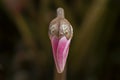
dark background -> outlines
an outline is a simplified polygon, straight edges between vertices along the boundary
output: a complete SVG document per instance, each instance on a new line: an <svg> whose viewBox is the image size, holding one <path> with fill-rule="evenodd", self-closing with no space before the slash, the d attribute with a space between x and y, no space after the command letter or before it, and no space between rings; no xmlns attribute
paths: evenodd
<svg viewBox="0 0 120 80"><path fill-rule="evenodd" d="M53 80L55 75L54 70L54 63L50 41L48 35L48 29L50 21L56 17L56 8L61 7L64 9L66 18L69 20L73 27L74 33L71 45L70 44L70 49L66 67L67 67L66 80L120 80L120 0L0 0L0 80Z"/></svg>

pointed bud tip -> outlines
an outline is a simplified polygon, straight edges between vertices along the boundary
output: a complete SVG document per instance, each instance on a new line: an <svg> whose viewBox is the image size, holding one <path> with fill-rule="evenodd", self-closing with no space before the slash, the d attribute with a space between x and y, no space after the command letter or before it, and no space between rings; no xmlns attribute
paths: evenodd
<svg viewBox="0 0 120 80"><path fill-rule="evenodd" d="M57 16L59 17L63 17L64 19L64 9L62 8L58 8L57 11Z"/></svg>
<svg viewBox="0 0 120 80"><path fill-rule="evenodd" d="M62 73L64 70L64 68L60 68L62 69L57 69L58 74L59 73Z"/></svg>

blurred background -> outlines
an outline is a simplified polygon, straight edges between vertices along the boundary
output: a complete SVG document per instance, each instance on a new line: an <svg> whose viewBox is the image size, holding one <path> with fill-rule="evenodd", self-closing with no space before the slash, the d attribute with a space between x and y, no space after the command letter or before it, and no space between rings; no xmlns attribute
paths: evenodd
<svg viewBox="0 0 120 80"><path fill-rule="evenodd" d="M67 60L66 69L67 67L66 74L66 80L120 80L120 0L0 0L0 80L55 80L54 77L55 76L54 71L54 63L50 41L48 35L48 29L50 21L56 17L56 8L60 7L64 8L65 12L65 16L72 25L74 30L74 34L70 48L69 55Z"/></svg>

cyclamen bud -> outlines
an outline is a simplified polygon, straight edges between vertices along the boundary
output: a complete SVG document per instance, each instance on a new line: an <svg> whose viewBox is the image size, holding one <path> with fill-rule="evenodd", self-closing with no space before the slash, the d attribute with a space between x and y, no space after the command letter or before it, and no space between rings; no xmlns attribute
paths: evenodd
<svg viewBox="0 0 120 80"><path fill-rule="evenodd" d="M63 8L58 8L57 11L57 17L50 22L49 29L49 37L51 41L53 54L54 59L58 73L62 73L64 70L64 69L66 62L69 50L70 43L73 35L73 29L71 25L68 21L69 20L65 19L64 15L64 11Z"/></svg>

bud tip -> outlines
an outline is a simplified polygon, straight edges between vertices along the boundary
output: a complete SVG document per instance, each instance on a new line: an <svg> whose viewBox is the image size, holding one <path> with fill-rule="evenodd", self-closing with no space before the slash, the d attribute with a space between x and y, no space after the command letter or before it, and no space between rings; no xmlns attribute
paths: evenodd
<svg viewBox="0 0 120 80"><path fill-rule="evenodd" d="M63 17L64 19L64 9L62 8L58 8L57 11L57 16L59 17Z"/></svg>

